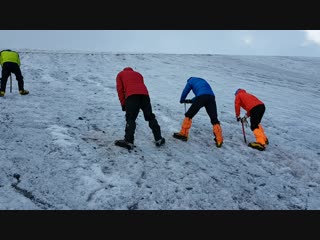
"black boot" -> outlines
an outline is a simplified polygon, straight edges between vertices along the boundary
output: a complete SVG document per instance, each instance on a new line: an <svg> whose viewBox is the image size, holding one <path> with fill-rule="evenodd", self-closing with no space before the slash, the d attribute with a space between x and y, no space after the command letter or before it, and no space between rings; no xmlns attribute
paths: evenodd
<svg viewBox="0 0 320 240"><path fill-rule="evenodd" d="M134 144L129 142L125 140L117 140L113 143L117 146L119 146L125 148L129 150L132 150L134 148Z"/></svg>
<svg viewBox="0 0 320 240"><path fill-rule="evenodd" d="M158 147L165 144L165 138L162 137L160 140L156 141L155 140L155 145Z"/></svg>
<svg viewBox="0 0 320 240"><path fill-rule="evenodd" d="M27 90L21 90L19 91L20 95L25 95L29 94L29 91Z"/></svg>
<svg viewBox="0 0 320 240"><path fill-rule="evenodd" d="M188 141L188 137L180 134L179 132L175 132L173 135L174 138L184 141Z"/></svg>

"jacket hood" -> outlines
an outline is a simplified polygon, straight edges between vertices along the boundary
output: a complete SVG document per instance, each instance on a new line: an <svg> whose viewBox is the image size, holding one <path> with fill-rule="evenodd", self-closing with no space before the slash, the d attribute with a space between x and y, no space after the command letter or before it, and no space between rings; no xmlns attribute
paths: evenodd
<svg viewBox="0 0 320 240"><path fill-rule="evenodd" d="M237 89L234 95L236 96L238 93L243 92L247 92L243 89L239 88L240 89Z"/></svg>
<svg viewBox="0 0 320 240"><path fill-rule="evenodd" d="M3 49L5 50L1 50L0 52L8 51L12 52L11 51L10 49Z"/></svg>
<svg viewBox="0 0 320 240"><path fill-rule="evenodd" d="M130 67L126 67L122 70L127 71L132 71L134 70Z"/></svg>

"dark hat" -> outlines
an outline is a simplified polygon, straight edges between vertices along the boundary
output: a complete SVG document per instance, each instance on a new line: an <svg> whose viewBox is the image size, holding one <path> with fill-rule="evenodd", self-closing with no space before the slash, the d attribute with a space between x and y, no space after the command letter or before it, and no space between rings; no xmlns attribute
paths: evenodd
<svg viewBox="0 0 320 240"><path fill-rule="evenodd" d="M239 91L240 90L242 89L240 88L236 90L234 95L236 96Z"/></svg>

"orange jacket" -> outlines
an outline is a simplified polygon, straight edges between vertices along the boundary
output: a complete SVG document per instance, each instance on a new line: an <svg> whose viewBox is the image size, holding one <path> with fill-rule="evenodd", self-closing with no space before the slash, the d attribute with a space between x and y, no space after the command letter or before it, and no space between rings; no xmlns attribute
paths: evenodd
<svg viewBox="0 0 320 240"><path fill-rule="evenodd" d="M243 89L238 89L235 95L235 103L234 101L235 107L235 111L236 117L240 117L240 107L241 107L247 111L246 115L249 117L250 117L250 112L252 108L258 105L263 104L264 104L263 102L253 95L248 93Z"/></svg>

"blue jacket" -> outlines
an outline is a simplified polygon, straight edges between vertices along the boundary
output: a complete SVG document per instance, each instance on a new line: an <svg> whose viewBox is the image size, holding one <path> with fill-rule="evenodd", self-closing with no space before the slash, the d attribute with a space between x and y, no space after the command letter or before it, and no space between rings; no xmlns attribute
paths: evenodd
<svg viewBox="0 0 320 240"><path fill-rule="evenodd" d="M195 97L191 100L194 101L194 98L199 96L202 95L213 95L214 97L214 93L207 81L201 78L194 77L190 77L187 81L187 83L183 91L182 92L180 100L180 103L183 103L190 91L192 90L195 95Z"/></svg>

